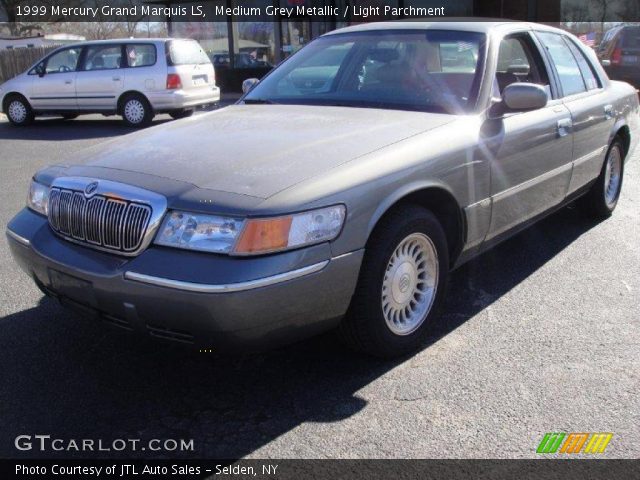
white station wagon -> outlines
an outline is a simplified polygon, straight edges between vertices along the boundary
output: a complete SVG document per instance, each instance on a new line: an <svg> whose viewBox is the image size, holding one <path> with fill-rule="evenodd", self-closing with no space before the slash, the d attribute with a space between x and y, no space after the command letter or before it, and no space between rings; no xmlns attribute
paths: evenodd
<svg viewBox="0 0 640 480"><path fill-rule="evenodd" d="M220 91L215 82L215 72L210 60L197 41L184 39L124 39L90 42L61 47L48 55L22 74L0 85L0 104L12 125L22 126L30 124L37 115L59 114L68 119L76 118L80 114L96 113L121 115L128 126L141 127L148 125L156 113L168 113L175 119L190 116L197 106L216 103L220 98Z"/></svg>

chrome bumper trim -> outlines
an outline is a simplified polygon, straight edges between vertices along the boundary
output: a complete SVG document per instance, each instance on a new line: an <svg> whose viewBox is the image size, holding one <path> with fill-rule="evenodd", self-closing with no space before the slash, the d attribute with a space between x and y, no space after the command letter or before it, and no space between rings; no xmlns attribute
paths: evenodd
<svg viewBox="0 0 640 480"><path fill-rule="evenodd" d="M133 281L163 287L199 293L226 293L244 291L264 287L299 278L322 270L329 263L329 259L309 266L283 273L250 281L228 284L215 285L209 284L194 283L147 275L129 271L124 273L124 278Z"/></svg>
<svg viewBox="0 0 640 480"><path fill-rule="evenodd" d="M27 239L21 236L9 229L6 229L6 234L18 242L26 246L30 246L30 240Z"/></svg>

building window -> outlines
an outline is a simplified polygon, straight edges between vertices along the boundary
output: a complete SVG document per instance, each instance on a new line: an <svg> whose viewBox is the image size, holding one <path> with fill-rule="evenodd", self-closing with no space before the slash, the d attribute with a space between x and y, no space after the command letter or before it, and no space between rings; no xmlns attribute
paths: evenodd
<svg viewBox="0 0 640 480"><path fill-rule="evenodd" d="M277 61L275 39L275 24L272 17L265 14L267 6L273 5L272 0L233 0L232 6L242 6L248 8L258 7L263 13L262 17L257 17L251 21L237 22L232 22L233 34L234 67L243 69L272 67Z"/></svg>

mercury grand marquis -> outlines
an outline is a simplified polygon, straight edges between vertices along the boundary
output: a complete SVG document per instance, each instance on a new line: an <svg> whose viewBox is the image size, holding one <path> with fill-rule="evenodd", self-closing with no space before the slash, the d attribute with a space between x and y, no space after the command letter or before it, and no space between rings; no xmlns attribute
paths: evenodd
<svg viewBox="0 0 640 480"><path fill-rule="evenodd" d="M14 258L46 294L107 322L141 333L220 351L270 347L334 328L356 349L383 357L403 355L420 347L436 321L450 271L567 203L577 201L597 218L611 215L619 199L626 161L638 140L638 94L629 84L609 80L593 52L566 32L537 24L509 22L393 22L354 26L328 33L309 44L260 81L247 82L247 93L233 106L144 131L85 150L79 158L37 172L31 181L27 206L8 224L7 235Z"/></svg>

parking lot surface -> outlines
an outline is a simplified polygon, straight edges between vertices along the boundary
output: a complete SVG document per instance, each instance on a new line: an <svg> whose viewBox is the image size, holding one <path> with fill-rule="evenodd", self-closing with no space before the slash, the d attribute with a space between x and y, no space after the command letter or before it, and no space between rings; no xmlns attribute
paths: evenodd
<svg viewBox="0 0 640 480"><path fill-rule="evenodd" d="M640 162L634 157L627 165L622 197L613 217L600 223L587 219L577 208L567 207L453 273L445 311L436 334L421 352L400 361L386 362L356 355L344 349L331 334L262 355L225 358L146 341L70 313L43 295L11 259L4 234L0 240L0 362L3 380L0 389L0 456L26 458L81 456L92 458L115 456L168 457L383 458L507 458L532 457L545 432L610 432L614 435L603 457L640 457ZM3 232L9 219L24 205L29 179L36 170L52 163L63 163L71 153L118 136L134 134L113 117L89 116L72 121L46 119L19 130L0 119L0 227ZM45 434L64 439L194 439L194 452L152 452L94 453L18 451L14 445L15 436ZM169 120L162 115L155 123Z"/></svg>

